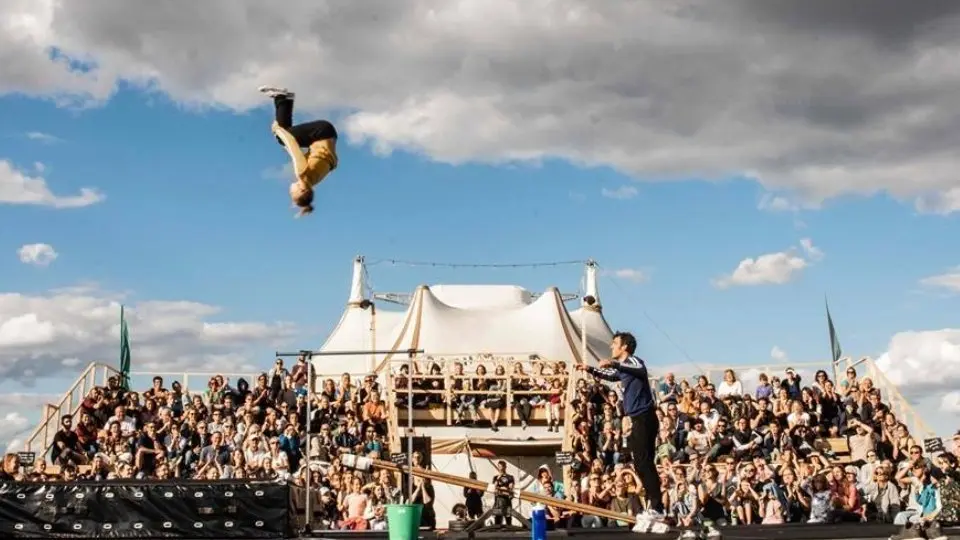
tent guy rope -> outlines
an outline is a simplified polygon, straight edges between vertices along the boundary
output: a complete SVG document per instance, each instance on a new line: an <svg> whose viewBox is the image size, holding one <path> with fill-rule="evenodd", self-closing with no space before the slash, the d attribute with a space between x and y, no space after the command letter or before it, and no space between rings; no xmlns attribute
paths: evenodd
<svg viewBox="0 0 960 540"><path fill-rule="evenodd" d="M381 259L371 259L367 261L367 265L372 266L386 263L394 265L398 265L416 267L461 268L530 268L551 267L571 265L581 265L587 262L583 260L573 260L546 262L518 263L483 264L422 261L383 258Z"/></svg>
<svg viewBox="0 0 960 540"><path fill-rule="evenodd" d="M702 368L683 347L676 342L652 317L647 311L641 307L640 310L642 314L656 331L657 331L676 349L684 356L686 360L698 370L702 372ZM613 284L620 292L624 297L629 298L637 307L643 304L612 276L601 272L601 276L609 278L609 282Z"/></svg>

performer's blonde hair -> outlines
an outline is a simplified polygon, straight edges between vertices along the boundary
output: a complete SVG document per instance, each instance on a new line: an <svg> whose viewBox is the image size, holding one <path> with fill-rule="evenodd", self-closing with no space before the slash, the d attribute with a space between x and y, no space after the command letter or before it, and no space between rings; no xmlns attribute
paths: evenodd
<svg viewBox="0 0 960 540"><path fill-rule="evenodd" d="M314 199L314 190L311 188L306 188L298 192L293 198L294 205L300 209L296 217L302 217L308 215L314 211L314 208L312 204Z"/></svg>

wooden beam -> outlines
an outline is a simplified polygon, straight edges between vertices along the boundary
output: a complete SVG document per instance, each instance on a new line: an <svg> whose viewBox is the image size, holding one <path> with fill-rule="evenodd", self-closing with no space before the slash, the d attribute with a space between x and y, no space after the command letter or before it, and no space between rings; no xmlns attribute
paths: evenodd
<svg viewBox="0 0 960 540"><path fill-rule="evenodd" d="M636 516L622 514L609 510L520 490L515 490L513 495L523 501L555 507L570 511L631 523L636 523ZM450 474L415 467L411 470L404 466L399 466L387 461L371 459L372 465L376 467L402 473L409 473L416 477L427 478L439 482L494 493L493 487L481 481Z"/></svg>

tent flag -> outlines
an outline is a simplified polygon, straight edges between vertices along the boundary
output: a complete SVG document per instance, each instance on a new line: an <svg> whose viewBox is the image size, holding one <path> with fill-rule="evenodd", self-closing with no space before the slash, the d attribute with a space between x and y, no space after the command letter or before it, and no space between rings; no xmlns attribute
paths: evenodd
<svg viewBox="0 0 960 540"><path fill-rule="evenodd" d="M121 385L123 389L128 390L130 379L131 356L128 327L125 318L124 306L121 304L121 309L120 336L121 340L120 345L120 369Z"/></svg>
<svg viewBox="0 0 960 540"><path fill-rule="evenodd" d="M836 364L842 356L842 350L841 345L838 339L837 334L829 309L828 303L825 299L829 335L831 347L832 361Z"/></svg>

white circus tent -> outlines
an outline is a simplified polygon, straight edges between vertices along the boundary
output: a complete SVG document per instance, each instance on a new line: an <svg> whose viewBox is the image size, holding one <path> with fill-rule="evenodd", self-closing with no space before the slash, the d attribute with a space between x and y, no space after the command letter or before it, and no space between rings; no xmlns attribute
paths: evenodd
<svg viewBox="0 0 960 540"><path fill-rule="evenodd" d="M369 298L366 292L364 259L358 256L354 262L350 297L339 322L319 350L323 352L358 352L350 355L313 357L317 374L331 375L346 373L356 376L382 370L390 361L403 359L408 349L423 349L426 356L468 356L486 353L495 355L524 357L534 354L551 361L594 363L605 356L613 332L603 317L597 287L596 265L589 261L586 266L585 285L578 309L569 311L559 290L551 286L538 296L519 286L489 285L421 285L414 291L404 311L387 309L388 305ZM394 352L376 355L377 350ZM581 332L586 328L586 344Z"/></svg>
<svg viewBox="0 0 960 540"><path fill-rule="evenodd" d="M549 287L540 295L518 286L490 285L421 285L410 295L377 295L409 298L405 311L385 309L392 304L368 297L364 281L366 274L363 257L354 260L351 294L340 320L319 351L357 352L357 354L314 357L314 369L322 375L382 373L393 361L405 361L409 349L422 349L426 357L476 357L483 354L522 359L534 354L547 361L564 361L569 365L582 361L592 364L607 356L613 333L603 316L597 284L597 266L591 261L586 264L583 290L576 309L568 311L565 298L556 287ZM493 456L502 456L521 485L529 484L540 465L548 465L557 476L562 474L554 462L553 453L559 448L560 438L547 433L541 425L519 434L479 432L453 434L443 427L421 429L422 433L433 436L433 467L465 477L471 470L484 479L492 477L494 469ZM460 488L436 484L435 510L440 524L452 519L452 506L463 499Z"/></svg>

